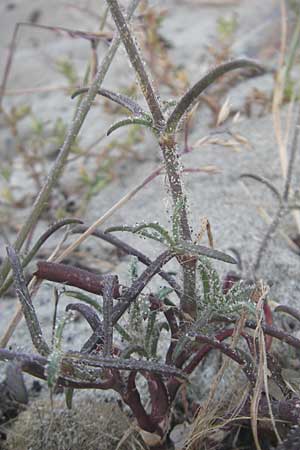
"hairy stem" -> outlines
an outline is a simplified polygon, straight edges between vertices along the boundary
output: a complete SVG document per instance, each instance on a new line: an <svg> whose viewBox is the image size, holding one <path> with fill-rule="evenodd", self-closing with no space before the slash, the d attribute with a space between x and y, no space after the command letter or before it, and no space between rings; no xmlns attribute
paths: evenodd
<svg viewBox="0 0 300 450"><path fill-rule="evenodd" d="M128 25L127 21L123 15L117 0L106 0L113 18L120 34L124 46L127 52L130 61L137 75L142 92L146 100L154 120L154 124L158 125L164 122L164 117L149 77L131 32Z"/></svg>
<svg viewBox="0 0 300 450"><path fill-rule="evenodd" d="M159 143L163 154L174 207L181 202L179 235L183 241L192 241L191 231L188 221L188 216L186 206L186 200L183 188L176 146L175 136L170 134L165 134L161 136ZM181 299L181 306L182 310L193 318L196 316L196 303L195 299L196 281L196 259L188 257L186 258L181 258L183 273L183 279L184 293Z"/></svg>

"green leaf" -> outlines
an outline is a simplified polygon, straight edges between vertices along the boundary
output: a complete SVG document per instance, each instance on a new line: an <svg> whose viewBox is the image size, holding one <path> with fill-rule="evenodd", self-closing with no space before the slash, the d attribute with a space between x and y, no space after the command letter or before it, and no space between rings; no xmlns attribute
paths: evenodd
<svg viewBox="0 0 300 450"><path fill-rule="evenodd" d="M147 350L146 352L145 348L137 344L136 345L132 344L134 345L130 345L123 350L122 351L120 355L120 358L128 359L132 356L131 355L135 353L143 357L148 357Z"/></svg>
<svg viewBox="0 0 300 450"><path fill-rule="evenodd" d="M72 388L64 388L65 399L67 408L70 410L72 409L72 405L73 399L74 389Z"/></svg>
<svg viewBox="0 0 300 450"><path fill-rule="evenodd" d="M205 256L210 258L215 259L232 264L236 264L237 263L235 259L229 255L220 251L207 247L198 245L184 241L180 241L174 247L174 251L180 254L190 254L196 256Z"/></svg>
<svg viewBox="0 0 300 450"><path fill-rule="evenodd" d="M172 359L173 363L175 363L177 358L185 349L191 342L191 338L189 336L183 335L185 336L180 337L175 347L172 355Z"/></svg>
<svg viewBox="0 0 300 450"><path fill-rule="evenodd" d="M217 79L230 71L245 67L251 68L261 72L265 70L262 65L255 61L247 58L240 58L221 64L210 71L203 77L191 88L184 95L179 101L170 116L167 122L166 129L166 133L174 133L181 119L187 111L191 108L194 103L205 90L209 86L214 83Z"/></svg>
<svg viewBox="0 0 300 450"><path fill-rule="evenodd" d="M64 295L65 295L69 297L75 298L95 308L98 312L102 313L102 308L98 301L91 297L78 291L69 290L65 290L63 291Z"/></svg>
<svg viewBox="0 0 300 450"><path fill-rule="evenodd" d="M114 131L122 127L130 125L141 125L151 129L155 131L152 120L151 121L150 116L141 118L142 117L136 116L137 117L133 116L134 117L129 117L121 120L117 122L110 127L107 132L107 136L108 136Z"/></svg>
<svg viewBox="0 0 300 450"><path fill-rule="evenodd" d="M125 231L151 238L160 242L164 242L172 247L174 246L174 242L169 233L166 229L156 222L137 224L133 226L119 226L111 227L105 230L105 233L120 231ZM158 235L143 231L148 228L153 229Z"/></svg>
<svg viewBox="0 0 300 450"><path fill-rule="evenodd" d="M131 98L123 94L113 92L109 90L105 89L99 89L98 94L107 98L125 108L131 112L138 117L146 117L147 115L146 111L137 103ZM74 92L71 97L72 99L79 95L87 92L89 88L82 88Z"/></svg>
<svg viewBox="0 0 300 450"><path fill-rule="evenodd" d="M212 307L213 306L220 303L224 303L225 297L222 292L222 288L218 274L211 263L208 258L201 258L199 261L199 266L200 275L202 280L204 301L205 305Z"/></svg>
<svg viewBox="0 0 300 450"><path fill-rule="evenodd" d="M54 342L52 350L48 357L47 374L47 382L49 387L52 388L54 387L60 374L60 368L63 354L61 349L61 345L62 341L63 331L70 317L70 313L66 313L63 317L58 323L56 327L54 338Z"/></svg>
<svg viewBox="0 0 300 450"><path fill-rule="evenodd" d="M160 336L162 330L164 329L169 332L169 326L166 321L161 323L155 323L154 326L152 335L149 344L149 353L151 358L157 358L157 349Z"/></svg>

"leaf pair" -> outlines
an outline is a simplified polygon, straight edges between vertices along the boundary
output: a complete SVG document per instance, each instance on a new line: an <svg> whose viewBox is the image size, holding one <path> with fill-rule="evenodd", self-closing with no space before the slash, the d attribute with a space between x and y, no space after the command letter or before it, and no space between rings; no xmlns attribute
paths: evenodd
<svg viewBox="0 0 300 450"><path fill-rule="evenodd" d="M124 126L137 124L138 125L142 125L152 129L154 132L153 122L150 115L137 103L134 100L127 96L119 93L115 93L106 89L99 89L98 94L107 98L116 103L122 107L126 109L134 115L121 120L114 124L109 128L107 132L107 137L114 131ZM79 95L87 92L89 88L81 88L73 93L71 97L72 99Z"/></svg>
<svg viewBox="0 0 300 450"><path fill-rule="evenodd" d="M134 100L127 96L104 89L100 89L98 93L123 107L133 114L132 116L119 121L110 127L107 133L108 136L114 131L121 127L134 124L144 126L151 129L154 133L159 134L163 132L174 134L176 132L179 124L184 115L188 112L204 91L220 77L233 70L244 68L249 68L262 73L266 69L256 61L246 58L239 58L220 65L210 71L188 90L176 104L168 119L162 124L155 124L150 114L146 111ZM73 93L72 98L87 92L89 88L82 88Z"/></svg>
<svg viewBox="0 0 300 450"><path fill-rule="evenodd" d="M174 254L178 256L188 255L197 257L204 256L226 262L232 264L236 264L236 260L229 255L223 252L207 247L183 241L179 239L178 222L176 213L173 217L173 233L175 233L175 238L169 234L167 230L156 222L137 224L133 226L121 226L111 227L106 230L106 233L121 231L125 231L140 235L144 237L153 239L167 245ZM147 227L155 231L155 233L147 231Z"/></svg>

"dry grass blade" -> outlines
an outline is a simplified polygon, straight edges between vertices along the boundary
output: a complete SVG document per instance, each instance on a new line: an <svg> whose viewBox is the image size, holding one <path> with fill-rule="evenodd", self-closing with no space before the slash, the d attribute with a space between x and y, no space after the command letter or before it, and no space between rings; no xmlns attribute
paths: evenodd
<svg viewBox="0 0 300 450"><path fill-rule="evenodd" d="M65 166L72 146L80 130L89 111L93 101L100 87L120 44L120 39L117 35L112 42L101 63L90 88L87 94L75 111L74 119L69 127L63 144L55 162L39 194L34 203L30 214L19 232L14 244L14 247L17 251L21 249L24 242L28 234L39 219L46 206L54 185L60 177ZM20 321L22 317L22 309L18 308L4 335L1 339L1 345L6 346L17 325ZM15 29L10 52L6 66L2 86L2 94L3 94L11 65L13 52L14 52L17 29ZM1 284L5 281L10 269L9 259L7 257L1 265L0 276L0 280ZM132 0L128 7L128 18L130 20L140 0ZM2 95L0 98L0 105L2 100Z"/></svg>
<svg viewBox="0 0 300 450"><path fill-rule="evenodd" d="M0 91L0 104L1 106L3 96L5 95L6 86L11 68L15 51L17 44L17 40L19 32L22 27L33 27L41 29L45 29L53 32L66 34L72 38L80 38L89 40L89 41L105 39L112 40L112 34L105 32L93 33L70 29L61 27L49 26L38 24L29 23L21 22L16 24L10 46L9 52L9 56L6 63Z"/></svg>
<svg viewBox="0 0 300 450"><path fill-rule="evenodd" d="M257 287L260 297L257 303L257 326L254 332L253 341L258 343L258 352L256 357L258 361L256 383L254 388L250 407L252 432L257 450L262 450L260 445L257 426L258 422L258 411L263 389L264 389L266 396L272 425L278 441L281 442L281 439L278 433L275 422L270 400L268 386L268 372L267 361L264 332L261 325L263 318L263 304L269 288L261 282ZM257 348L255 345L253 349Z"/></svg>
<svg viewBox="0 0 300 450"><path fill-rule="evenodd" d="M64 141L60 149L60 151L50 172L32 207L31 212L19 232L14 244L14 248L18 251L22 248L23 243L34 225L36 224L45 208L53 188L53 187L59 179L67 162L70 151L79 132L89 112L97 92L100 88L120 44L120 39L117 35L113 40L100 65L87 94L78 105L75 112L74 117L66 133ZM10 269L8 257L2 263L0 276L1 284L5 281ZM131 18L140 0L132 0L128 8L128 19ZM5 69L4 80L5 85L8 72Z"/></svg>
<svg viewBox="0 0 300 450"><path fill-rule="evenodd" d="M244 182L241 182L241 186L244 191L245 191L251 202L256 208L258 213L265 222L266 224L270 225L272 220L270 216L265 209L259 204L255 201L252 194ZM291 250L297 254L299 254L299 248L287 234L280 228L279 229L279 233L283 239L284 239Z"/></svg>
<svg viewBox="0 0 300 450"><path fill-rule="evenodd" d="M294 161L293 148L293 144L291 144L290 152L291 154L289 158L287 145L291 123L291 113L296 96L297 98L296 88L293 92L293 97L286 120L285 127L283 127L281 116L281 107L283 103L285 90L287 79L287 75L290 69L292 55L287 55L287 15L286 4L284 0L280 0L281 16L281 45L277 75L275 79L275 84L273 97L272 110L274 128L279 154L281 165L282 175L285 181L285 190L289 189L291 169L293 168ZM299 232L300 232L300 215L299 211L293 211L293 215ZM298 134L298 122L292 131L294 135L290 142L293 142L295 138L295 130ZM299 24L299 20L295 32L297 35ZM286 65L285 62L289 58ZM299 112L295 114L298 116Z"/></svg>
<svg viewBox="0 0 300 450"><path fill-rule="evenodd" d="M196 418L193 423L191 432L187 442L187 450L194 450L200 442L202 442L217 430L223 428L227 422L221 421L221 423L216 423L221 407L223 402L216 402L214 399L219 384L229 364L230 360L229 358L225 358L220 369L213 379L210 391L207 399L204 405L200 410ZM241 333L244 327L245 319L245 313L242 315L235 328L230 347L234 349L236 346ZM234 420L234 416L233 418L230 420Z"/></svg>

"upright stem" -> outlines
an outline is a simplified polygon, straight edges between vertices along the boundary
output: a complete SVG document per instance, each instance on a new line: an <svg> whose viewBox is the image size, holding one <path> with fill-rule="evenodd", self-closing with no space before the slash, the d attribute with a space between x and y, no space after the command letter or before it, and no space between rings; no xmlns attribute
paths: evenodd
<svg viewBox="0 0 300 450"><path fill-rule="evenodd" d="M47 178L45 183L35 201L31 212L25 223L22 227L13 246L17 252L20 250L29 232L36 223L47 206L48 201L53 188L57 182L66 164L69 153L89 111L93 101L99 90L112 61L121 42L120 37L116 36L113 40L98 70L94 80L87 94L83 99L78 109L74 119L70 126L59 154ZM3 284L8 274L10 267L8 258L6 258L2 265L0 275L0 283ZM132 0L128 10L128 17L131 17L140 0Z"/></svg>
<svg viewBox="0 0 300 450"><path fill-rule="evenodd" d="M188 221L185 198L176 148L175 134L175 130L171 133L164 133L165 124L165 120L156 95L133 37L117 0L106 0L113 18L118 29L124 46L127 52L129 58L138 78L142 92L146 100L153 119L154 124L158 130L162 130L159 142L162 151L166 169L174 205L174 208L181 200L183 205L180 212L180 238L186 241L191 241L191 233ZM195 277L196 271L196 259L187 257L180 260L183 269L184 287L184 294L181 300L181 306L184 312L194 318L196 314L195 289L196 287Z"/></svg>
<svg viewBox="0 0 300 450"><path fill-rule="evenodd" d="M164 123L164 117L149 77L146 71L144 63L142 60L128 25L126 20L120 8L117 0L106 0L113 18L117 27L124 46L127 52L130 61L138 77L140 86L154 120L155 126Z"/></svg>
<svg viewBox="0 0 300 450"><path fill-rule="evenodd" d="M188 218L186 206L186 199L183 188L176 146L175 136L172 134L165 134L161 136L159 143L163 154L164 159L169 183L174 205L178 205L178 202L182 200L182 207L180 211L180 238L185 241L191 241L192 239ZM196 303L195 299L196 283L196 259L188 256L181 259L181 262L183 270L183 288L184 293L181 299L181 306L182 310L193 318L196 318Z"/></svg>

